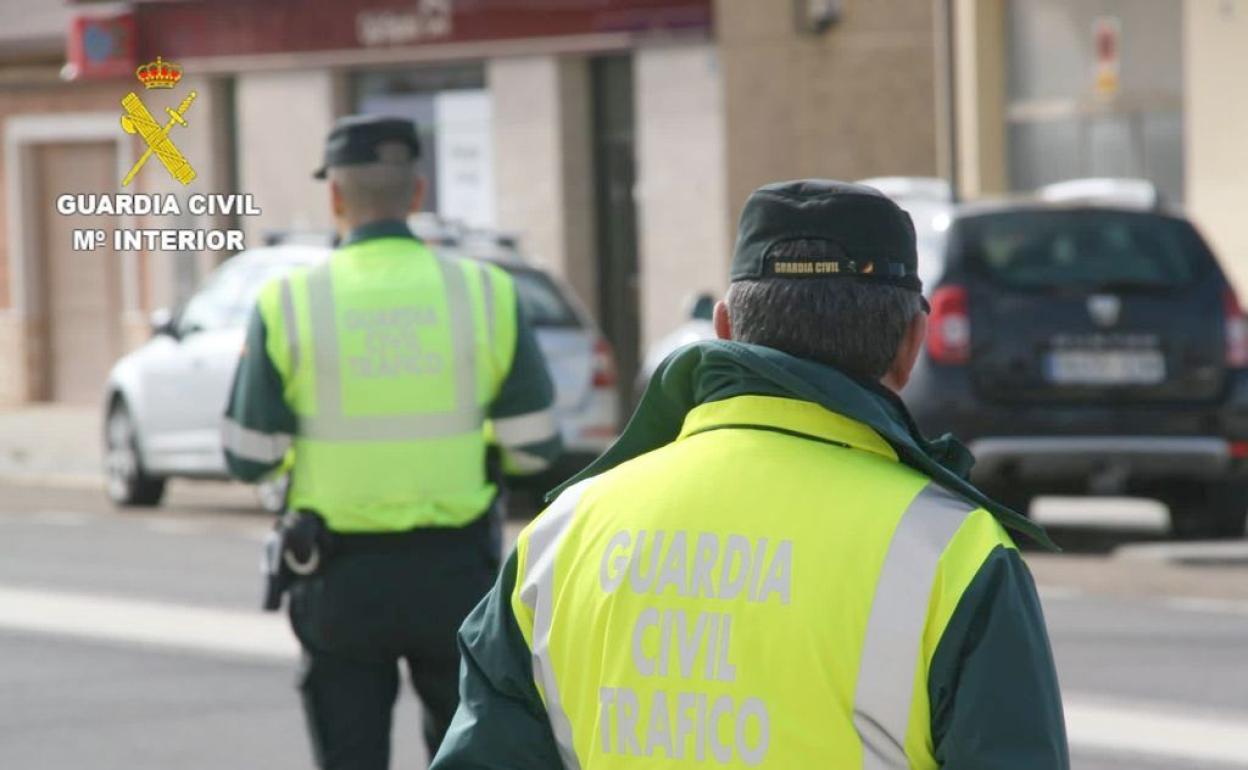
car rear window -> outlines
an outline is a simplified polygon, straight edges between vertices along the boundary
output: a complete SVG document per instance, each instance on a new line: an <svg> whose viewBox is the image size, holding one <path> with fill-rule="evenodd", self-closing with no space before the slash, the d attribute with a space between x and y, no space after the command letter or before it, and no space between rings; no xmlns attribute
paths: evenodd
<svg viewBox="0 0 1248 770"><path fill-rule="evenodd" d="M977 216L962 220L958 241L968 266L999 284L1020 289L1085 289L1089 290L1170 289L1185 287L1204 274L1212 258L1192 226L1183 220L1154 214L1100 210L1076 210L1072 211L1026 211Z"/></svg>
<svg viewBox="0 0 1248 770"><path fill-rule="evenodd" d="M504 269L512 276L516 287L518 298L527 319L534 327L546 327L579 328L581 323L577 315L559 288L549 277L540 271L504 265Z"/></svg>
<svg viewBox="0 0 1248 770"><path fill-rule="evenodd" d="M255 263L231 260L223 264L210 276L201 289L188 300L179 315L178 327L183 333L243 327L249 319L261 289L269 280L308 263L304 261L271 260Z"/></svg>

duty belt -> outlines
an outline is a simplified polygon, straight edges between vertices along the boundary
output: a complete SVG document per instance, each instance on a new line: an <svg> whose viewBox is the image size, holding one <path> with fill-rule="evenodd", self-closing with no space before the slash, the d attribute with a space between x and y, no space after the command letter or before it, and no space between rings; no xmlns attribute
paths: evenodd
<svg viewBox="0 0 1248 770"><path fill-rule="evenodd" d="M463 527L421 527L403 531L354 533L329 533L334 554L340 554L413 548L434 548L457 543L465 539L488 534L495 508L491 506L485 513Z"/></svg>
<svg viewBox="0 0 1248 770"><path fill-rule="evenodd" d="M492 547L500 549L497 518L501 513L496 500L487 511L464 527L425 527L393 532L337 533L329 529L322 516L311 510L291 511L281 518L266 539L263 550L262 572L265 576L265 590L262 606L266 611L280 610L283 595L298 578L311 576L324 569L329 560L343 554L414 549L437 549L479 538L488 538Z"/></svg>

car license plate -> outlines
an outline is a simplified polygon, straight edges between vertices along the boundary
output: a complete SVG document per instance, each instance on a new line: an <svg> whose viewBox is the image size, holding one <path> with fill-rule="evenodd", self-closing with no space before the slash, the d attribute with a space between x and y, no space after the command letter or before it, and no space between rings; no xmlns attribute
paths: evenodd
<svg viewBox="0 0 1248 770"><path fill-rule="evenodd" d="M1056 351L1048 353L1046 363L1046 374L1049 381L1056 384L1104 385L1149 385L1162 383L1165 378L1165 361L1161 352L1153 350L1139 351Z"/></svg>

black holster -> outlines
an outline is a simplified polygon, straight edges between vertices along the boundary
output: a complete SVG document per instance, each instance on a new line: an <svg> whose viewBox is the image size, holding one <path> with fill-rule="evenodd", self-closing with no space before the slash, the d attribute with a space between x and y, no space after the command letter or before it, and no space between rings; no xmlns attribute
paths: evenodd
<svg viewBox="0 0 1248 770"><path fill-rule="evenodd" d="M315 574L322 569L334 552L334 537L319 514L309 509L289 512L279 519L263 544L262 571L266 579L262 607L266 611L280 611L283 596L297 579Z"/></svg>

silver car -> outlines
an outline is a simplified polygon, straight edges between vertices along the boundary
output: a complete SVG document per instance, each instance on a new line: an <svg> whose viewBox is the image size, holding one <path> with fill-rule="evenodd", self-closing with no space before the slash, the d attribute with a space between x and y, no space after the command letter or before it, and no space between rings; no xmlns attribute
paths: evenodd
<svg viewBox="0 0 1248 770"><path fill-rule="evenodd" d="M288 244L244 251L218 267L178 312L158 311L153 316L153 336L147 343L116 362L109 376L105 396L105 466L108 495L118 505L153 506L160 503L169 477L225 478L227 474L220 437L220 426L248 320L259 290L267 281L297 267L316 264L331 254L327 247ZM481 253L461 247L437 247L446 255L488 259L512 274L520 299L551 369L556 391L555 411L567 454L559 463L559 473L572 472L607 447L616 435L618 422L613 353L582 306L561 282L517 258L516 253ZM285 502L285 475L280 473L258 487L262 507L277 511Z"/></svg>

